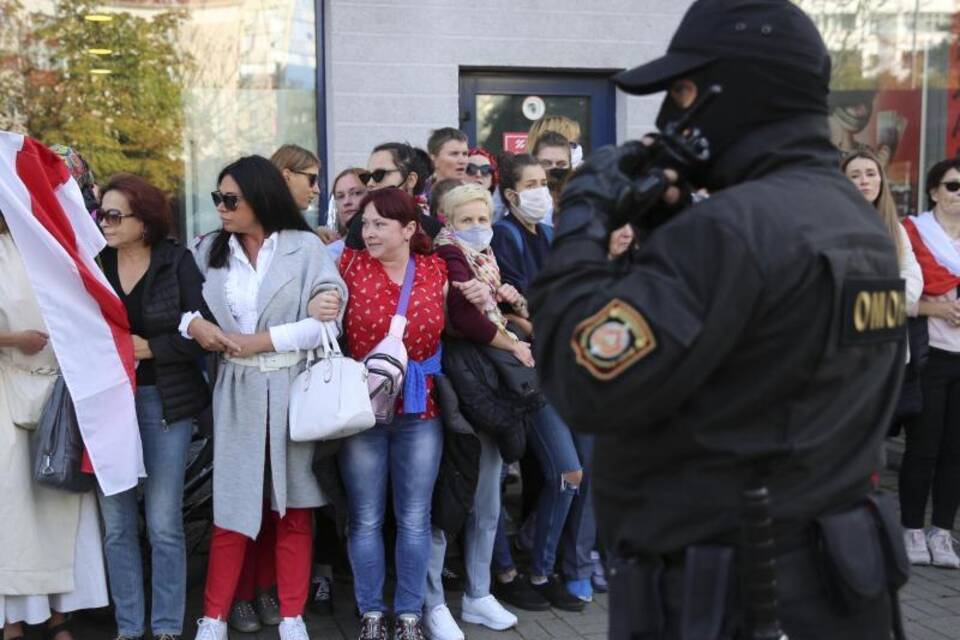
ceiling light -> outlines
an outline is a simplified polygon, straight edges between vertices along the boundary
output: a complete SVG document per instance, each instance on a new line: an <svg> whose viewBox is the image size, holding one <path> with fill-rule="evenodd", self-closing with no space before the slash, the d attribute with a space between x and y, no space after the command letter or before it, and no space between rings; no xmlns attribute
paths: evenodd
<svg viewBox="0 0 960 640"><path fill-rule="evenodd" d="M90 54L97 55L109 55L113 53L113 49L101 48L91 48L87 50Z"/></svg>
<svg viewBox="0 0 960 640"><path fill-rule="evenodd" d="M92 22L108 22L113 20L113 16L106 14L89 14L84 16L84 20Z"/></svg>

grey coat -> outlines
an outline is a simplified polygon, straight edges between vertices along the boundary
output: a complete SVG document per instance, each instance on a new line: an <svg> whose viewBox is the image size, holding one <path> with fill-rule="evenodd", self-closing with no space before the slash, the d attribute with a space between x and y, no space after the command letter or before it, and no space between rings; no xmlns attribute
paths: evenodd
<svg viewBox="0 0 960 640"><path fill-rule="evenodd" d="M283 516L287 508L306 508L322 506L327 502L311 470L314 443L293 443L288 436L288 408L290 383L305 368L305 363L280 371L262 372L257 368L235 364L221 357L218 363L212 406L214 423L214 521L217 526L255 538L260 529L263 505L266 450L269 442L271 507ZM275 252L258 293L258 332L266 331L272 326L299 321L308 316L308 303L319 292L336 288L346 302L346 287L323 244L314 233L287 230L279 232ZM239 332L239 328L227 305L225 296L226 268L213 269L208 266L209 252L216 233L202 239L196 250L197 262L206 277L203 289L204 299L224 332Z"/></svg>

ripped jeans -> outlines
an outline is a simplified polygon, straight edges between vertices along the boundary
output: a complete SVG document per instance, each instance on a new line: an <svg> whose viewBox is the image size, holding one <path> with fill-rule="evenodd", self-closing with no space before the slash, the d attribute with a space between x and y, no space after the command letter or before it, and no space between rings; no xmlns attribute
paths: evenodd
<svg viewBox="0 0 960 640"><path fill-rule="evenodd" d="M554 571L557 550L574 496L578 493L578 484L571 484L562 477L565 473L581 471L582 466L572 433L551 405L547 404L535 415L533 428L528 435L528 442L539 462L545 481L537 503L535 536L531 558L531 576L550 576Z"/></svg>

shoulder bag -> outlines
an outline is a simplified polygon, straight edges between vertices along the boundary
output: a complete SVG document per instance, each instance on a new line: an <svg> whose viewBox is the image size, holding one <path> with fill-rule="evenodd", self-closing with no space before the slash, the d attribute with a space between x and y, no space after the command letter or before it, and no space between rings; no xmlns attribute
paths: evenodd
<svg viewBox="0 0 960 640"><path fill-rule="evenodd" d="M73 402L63 377L59 376L48 399L32 437L33 477L36 482L47 487L80 493L86 493L95 487L95 476L81 471L83 443Z"/></svg>
<svg viewBox="0 0 960 640"><path fill-rule="evenodd" d="M368 373L367 383L377 424L387 424L392 422L395 415L397 401L403 387L409 355L403 342L403 337L407 322L406 315L413 284L415 271L415 260L412 255L409 260L396 311L391 321L388 333L371 351L364 360Z"/></svg>
<svg viewBox="0 0 960 640"><path fill-rule="evenodd" d="M316 350L308 352L308 367L294 379L290 392L289 419L290 438L297 442L304 442L344 438L373 427L376 423L367 386L367 371L363 364L343 355L336 339L336 331L334 323L324 322L321 330L322 354L316 359Z"/></svg>

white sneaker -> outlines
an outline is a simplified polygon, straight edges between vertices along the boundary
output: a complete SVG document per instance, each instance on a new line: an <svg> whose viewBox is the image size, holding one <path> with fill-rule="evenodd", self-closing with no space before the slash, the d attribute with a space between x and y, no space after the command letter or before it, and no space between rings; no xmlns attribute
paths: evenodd
<svg viewBox="0 0 960 640"><path fill-rule="evenodd" d="M457 624L445 603L434 607L427 612L422 621L424 632L429 640L464 640L465 636L463 632Z"/></svg>
<svg viewBox="0 0 960 640"><path fill-rule="evenodd" d="M909 562L914 565L931 565L931 555L928 546L926 537L922 529L905 529L903 533L903 537Z"/></svg>
<svg viewBox="0 0 960 640"><path fill-rule="evenodd" d="M280 640L310 640L305 624L301 616L289 617L282 618L279 627L279 634Z"/></svg>
<svg viewBox="0 0 960 640"><path fill-rule="evenodd" d="M195 636L195 640L226 640L228 631L227 628L227 622L214 618L204 617L198 620L198 628Z"/></svg>
<svg viewBox="0 0 960 640"><path fill-rule="evenodd" d="M462 602L462 620L469 623L482 625L493 630L502 631L514 627L518 622L518 617L506 609L491 594L481 598L474 598L464 595Z"/></svg>
<svg viewBox="0 0 960 640"><path fill-rule="evenodd" d="M926 533L926 540L934 566L949 568L960 569L960 559L953 549L953 540L951 532L937 527L933 527Z"/></svg>

